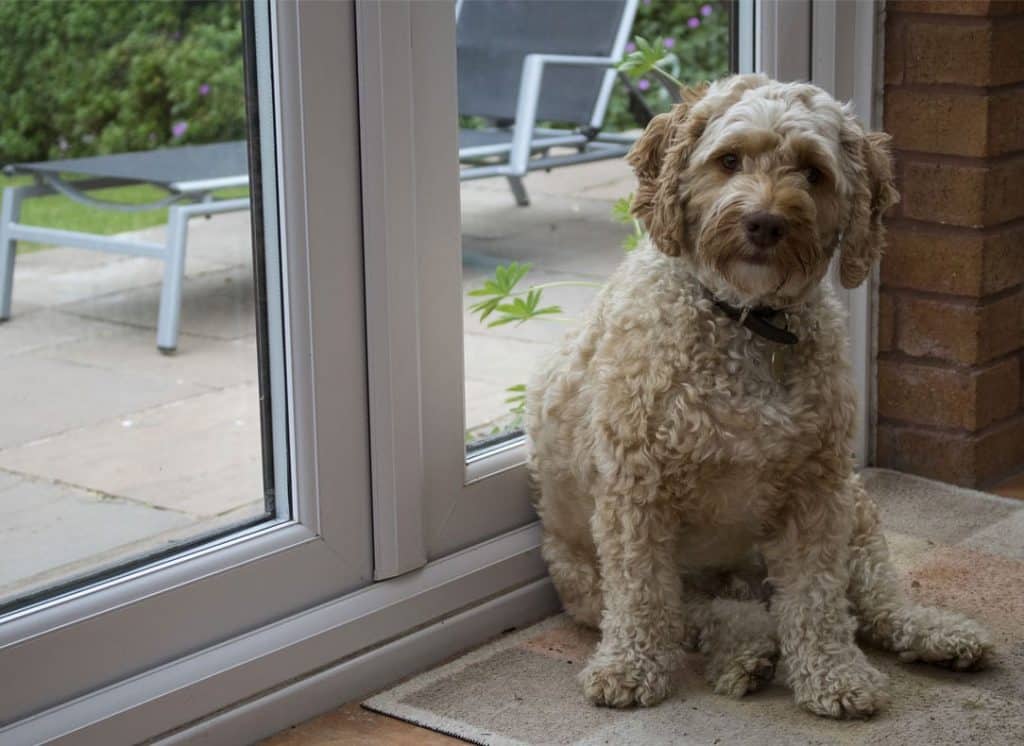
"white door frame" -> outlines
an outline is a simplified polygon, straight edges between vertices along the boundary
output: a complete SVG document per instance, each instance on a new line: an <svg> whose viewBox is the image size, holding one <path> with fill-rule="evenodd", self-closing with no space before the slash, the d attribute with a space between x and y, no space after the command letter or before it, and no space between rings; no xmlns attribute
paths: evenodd
<svg viewBox="0 0 1024 746"><path fill-rule="evenodd" d="M879 4L871 0L850 1L839 0L758 0L755 10L755 24L758 29L756 49L756 69L778 80L807 80L823 88L842 101L852 101L856 113L869 128L880 125L881 93L877 72L880 68L881 32ZM834 269L833 285L848 314L847 328L850 344L850 360L857 399L857 417L854 446L856 464L861 467L872 462L875 413L875 311L878 285L876 267L861 287L851 290L842 287Z"/></svg>
<svg viewBox="0 0 1024 746"><path fill-rule="evenodd" d="M882 89L880 80L883 19L878 2L846 2L839 0L815 0L812 7L811 56L811 81L827 90L840 100L852 102L855 113L868 128L881 126ZM848 313L848 331L850 343L850 359L857 396L858 417L855 438L855 456L858 467L873 463L873 444L876 407L876 334L875 313L878 290L878 269L877 265L862 286L851 290L843 289L835 273L834 286Z"/></svg>

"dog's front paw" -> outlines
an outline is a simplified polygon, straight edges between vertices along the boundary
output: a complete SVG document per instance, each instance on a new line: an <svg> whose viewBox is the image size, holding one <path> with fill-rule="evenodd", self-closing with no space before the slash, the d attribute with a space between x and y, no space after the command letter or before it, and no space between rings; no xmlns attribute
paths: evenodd
<svg viewBox="0 0 1024 746"><path fill-rule="evenodd" d="M797 703L814 714L832 718L864 718L874 714L888 703L887 687L888 677L873 667L860 655L858 659L838 661L826 659L798 662L807 672L801 679L792 681Z"/></svg>
<svg viewBox="0 0 1024 746"><path fill-rule="evenodd" d="M920 661L950 667L956 670L971 670L983 667L993 647L991 638L987 631L975 622L957 613L933 608L922 607L915 610L904 623L901 638L894 646L902 662Z"/></svg>
<svg viewBox="0 0 1024 746"><path fill-rule="evenodd" d="M664 700L671 692L671 661L675 656L668 654L651 656L627 652L612 654L598 650L579 676L586 697L595 705L622 708L636 706L652 706Z"/></svg>

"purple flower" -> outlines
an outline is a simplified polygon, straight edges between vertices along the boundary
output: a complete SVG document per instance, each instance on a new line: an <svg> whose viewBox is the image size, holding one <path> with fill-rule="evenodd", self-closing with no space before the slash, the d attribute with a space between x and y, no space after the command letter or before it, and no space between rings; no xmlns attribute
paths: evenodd
<svg viewBox="0 0 1024 746"><path fill-rule="evenodd" d="M641 91L645 91L649 89L651 85L650 81L644 78L642 78L637 81L637 86Z"/></svg>
<svg viewBox="0 0 1024 746"><path fill-rule="evenodd" d="M207 96L211 89L209 84L204 83L199 86L198 91L200 96Z"/></svg>
<svg viewBox="0 0 1024 746"><path fill-rule="evenodd" d="M185 121L178 121L173 124L171 130L173 137L178 138L182 137L187 132L188 128L188 123Z"/></svg>
<svg viewBox="0 0 1024 746"><path fill-rule="evenodd" d="M636 51L636 47L635 43L629 41L626 45L626 51L630 53Z"/></svg>
<svg viewBox="0 0 1024 746"><path fill-rule="evenodd" d="M676 41L673 37L668 37L663 40L663 45L666 49L670 49L674 48Z"/></svg>
<svg viewBox="0 0 1024 746"><path fill-rule="evenodd" d="M711 15L713 12L713 8L710 4L706 4L700 7L700 11L701 15L706 17Z"/></svg>
<svg viewBox="0 0 1024 746"><path fill-rule="evenodd" d="M700 26L701 22L697 17L691 17L687 22L688 28L695 29Z"/></svg>
<svg viewBox="0 0 1024 746"><path fill-rule="evenodd" d="M652 0L643 0L643 4L646 5L650 5L651 1Z"/></svg>

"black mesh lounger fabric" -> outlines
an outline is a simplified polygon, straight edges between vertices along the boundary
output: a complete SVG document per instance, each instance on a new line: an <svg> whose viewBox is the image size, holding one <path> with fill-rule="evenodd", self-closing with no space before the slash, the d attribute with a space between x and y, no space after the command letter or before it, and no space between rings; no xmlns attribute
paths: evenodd
<svg viewBox="0 0 1024 746"><path fill-rule="evenodd" d="M193 145L162 149L31 163L13 164L7 168L13 172L49 174L73 173L86 176L114 178L150 183L163 186L177 183L202 181L248 175L247 150L245 140L203 145Z"/></svg>

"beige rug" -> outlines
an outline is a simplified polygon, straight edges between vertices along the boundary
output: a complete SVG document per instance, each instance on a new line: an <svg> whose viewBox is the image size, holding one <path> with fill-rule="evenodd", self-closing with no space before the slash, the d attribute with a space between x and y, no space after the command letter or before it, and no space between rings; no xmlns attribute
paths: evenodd
<svg viewBox="0 0 1024 746"><path fill-rule="evenodd" d="M501 638L442 667L416 677L363 703L370 709L479 744L607 744L611 745L704 744L897 744L901 746L944 744L1024 744L1024 502L1009 500L886 471L866 471L866 484L881 506L892 553L905 576L909 592L920 601L944 605L984 621L998 642L994 664L984 672L959 674L921 664L903 665L885 653L871 653L874 663L891 675L892 704L871 721L831 722L810 715L795 707L787 689L780 683L738 701L714 695L704 681L701 655L691 655L680 674L676 696L655 708L621 711L594 707L585 702L575 678L596 643L596 634L580 629L563 615Z"/></svg>

